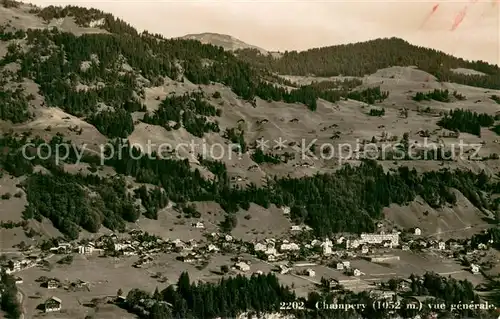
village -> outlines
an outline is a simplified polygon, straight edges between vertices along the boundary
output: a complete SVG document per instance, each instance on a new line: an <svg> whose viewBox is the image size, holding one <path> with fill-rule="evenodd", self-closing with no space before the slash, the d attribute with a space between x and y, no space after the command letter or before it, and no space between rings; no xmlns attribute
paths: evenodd
<svg viewBox="0 0 500 319"><path fill-rule="evenodd" d="M52 267L49 260L58 259L56 264L71 266L74 256L90 257L118 260L132 260L130 267L147 271L159 259L165 256L175 258L175 262L186 264L199 270L206 268L212 259L226 257L225 261L219 268L210 271L221 276L234 273L246 274L274 272L287 283L286 278L302 281L309 290L326 281L331 289L369 290L373 293L378 292L377 283L393 278L406 278L414 272L409 266L421 255L436 258L436 264L445 263L453 266L452 271L442 271L442 275L451 274L465 274L468 281L471 277L476 277L475 284L481 283L482 271L492 267L492 261L489 265L482 260L489 248L487 243L481 243L475 247L471 247L471 241L450 239L446 241L423 237L421 229L417 228L401 231L394 230L386 231L381 224L378 232L355 235L351 234L339 235L334 238L314 238L307 227L292 226L285 238L268 238L257 241L245 241L238 239L227 233L205 231L204 221L198 221L191 226L203 233L203 239L199 240L164 239L137 229L132 230L127 233L104 235L92 240L88 239L70 242L59 239L55 239L36 246L23 246L20 255L7 259L7 254L2 255L1 267L16 278L16 284L23 285L23 271L35 267L50 271ZM79 279L69 282L50 276L39 276L35 281L48 291L55 291L59 288L90 290L91 283ZM38 308L44 312L54 312L63 309L61 296L52 294ZM160 283L167 281L158 271L157 278ZM435 267L423 266L420 273L426 268L433 269ZM385 296L387 292L379 291L380 296ZM380 273L373 272L378 266ZM293 281L291 286L300 286Z"/></svg>

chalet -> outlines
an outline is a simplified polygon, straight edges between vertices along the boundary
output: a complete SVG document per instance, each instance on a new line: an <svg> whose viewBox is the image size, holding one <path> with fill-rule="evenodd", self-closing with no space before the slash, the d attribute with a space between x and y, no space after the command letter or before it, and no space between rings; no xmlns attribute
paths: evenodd
<svg viewBox="0 0 500 319"><path fill-rule="evenodd" d="M283 251L293 251L300 250L300 248L297 244L293 243L284 243L280 246L280 250Z"/></svg>
<svg viewBox="0 0 500 319"><path fill-rule="evenodd" d="M478 274L480 271L479 266L475 264L471 264L471 272L474 274Z"/></svg>
<svg viewBox="0 0 500 319"><path fill-rule="evenodd" d="M254 250L257 251L265 251L267 247L267 246L261 243L256 243L254 246Z"/></svg>
<svg viewBox="0 0 500 319"><path fill-rule="evenodd" d="M276 255L277 253L277 251L273 244L268 244L265 252L266 255Z"/></svg>
<svg viewBox="0 0 500 319"><path fill-rule="evenodd" d="M346 249L357 249L361 244L361 242L360 241L355 239L356 240L350 240L348 239L345 241L346 245Z"/></svg>
<svg viewBox="0 0 500 319"><path fill-rule="evenodd" d="M125 243L115 243L114 246L114 250L116 251L120 251L125 249L131 246L131 244Z"/></svg>
<svg viewBox="0 0 500 319"><path fill-rule="evenodd" d="M122 251L125 257L126 256L132 256L137 255L137 253L133 247L128 247L122 250Z"/></svg>
<svg viewBox="0 0 500 319"><path fill-rule="evenodd" d="M60 311L62 306L62 300L54 296L50 298L45 302L44 307L45 312L49 312Z"/></svg>
<svg viewBox="0 0 500 319"><path fill-rule="evenodd" d="M70 252L72 248L70 243L59 243L57 247L54 247L50 248L50 252L54 253L65 254L63 253L68 253Z"/></svg>
<svg viewBox="0 0 500 319"><path fill-rule="evenodd" d="M421 234L421 229L417 227L417 228L414 229L414 235L416 236L420 236Z"/></svg>
<svg viewBox="0 0 500 319"><path fill-rule="evenodd" d="M417 244L422 248L426 248L428 247L428 243L424 240L419 240Z"/></svg>
<svg viewBox="0 0 500 319"><path fill-rule="evenodd" d="M301 227L298 225L292 225L291 227L291 231L301 231Z"/></svg>
<svg viewBox="0 0 500 319"><path fill-rule="evenodd" d="M392 241L388 240L384 240L386 241L383 241L382 245L384 246L382 247L388 248L392 248Z"/></svg>
<svg viewBox="0 0 500 319"><path fill-rule="evenodd" d="M393 246L399 246L399 234L366 234L366 233L360 235L360 240L361 244L380 244L384 242L385 241L391 241Z"/></svg>
<svg viewBox="0 0 500 319"><path fill-rule="evenodd" d="M250 266L247 264L243 262L238 262L240 263L236 263L235 266L238 269L245 272L250 270Z"/></svg>
<svg viewBox="0 0 500 319"><path fill-rule="evenodd" d="M363 273L358 269L354 269L353 271L353 275L356 277L363 275L365 273Z"/></svg>
<svg viewBox="0 0 500 319"><path fill-rule="evenodd" d="M90 243L83 245L79 245L78 248L78 253L80 254L89 255L93 253L95 248L94 244Z"/></svg>
<svg viewBox="0 0 500 319"><path fill-rule="evenodd" d="M184 249L186 245L185 244L185 243L181 241L183 240L177 239L173 241L173 245L174 243L175 248Z"/></svg>
<svg viewBox="0 0 500 319"><path fill-rule="evenodd" d="M219 250L219 248L213 244L209 244L208 247L208 251L211 252L218 252Z"/></svg>
<svg viewBox="0 0 500 319"><path fill-rule="evenodd" d="M195 226L193 227L200 229L201 229L205 228L204 224L202 222L198 222L192 225Z"/></svg>
<svg viewBox="0 0 500 319"><path fill-rule="evenodd" d="M138 229L133 229L129 231L129 234L133 236L134 235L140 235L144 232L142 230Z"/></svg>
<svg viewBox="0 0 500 319"><path fill-rule="evenodd" d="M333 279L329 279L328 284L329 284L329 288L331 289L335 289L339 288L339 281L335 279L331 278Z"/></svg>
<svg viewBox="0 0 500 319"><path fill-rule="evenodd" d="M439 241L438 244L438 249L440 250L444 250L446 249L446 245L444 241Z"/></svg>
<svg viewBox="0 0 500 319"><path fill-rule="evenodd" d="M280 270L280 274L287 274L291 269L287 267L284 265L279 265Z"/></svg>
<svg viewBox="0 0 500 319"><path fill-rule="evenodd" d="M315 271L312 269L307 269L306 272L309 277L315 277Z"/></svg>
<svg viewBox="0 0 500 319"><path fill-rule="evenodd" d="M195 262L195 259L193 255L191 254L187 254L183 256L179 256L175 258L178 260L186 263L191 263Z"/></svg>
<svg viewBox="0 0 500 319"><path fill-rule="evenodd" d="M58 288L59 284L59 282L57 280L53 279L49 279L46 283L47 289L54 289Z"/></svg>
<svg viewBox="0 0 500 319"><path fill-rule="evenodd" d="M478 244L478 249L481 250L486 250L488 248L486 244L482 243Z"/></svg>
<svg viewBox="0 0 500 319"><path fill-rule="evenodd" d="M350 261L343 261L342 263L346 269L350 268Z"/></svg>
<svg viewBox="0 0 500 319"><path fill-rule="evenodd" d="M369 249L367 245L363 245L361 251L363 254L367 254L369 251Z"/></svg>
<svg viewBox="0 0 500 319"><path fill-rule="evenodd" d="M398 284L398 289L401 291L407 291L411 289L411 284L410 280L406 279L402 279Z"/></svg>
<svg viewBox="0 0 500 319"><path fill-rule="evenodd" d="M339 270L344 270L344 264L342 262L338 262L336 265L336 269Z"/></svg>
<svg viewBox="0 0 500 319"><path fill-rule="evenodd" d="M321 245L321 246L323 249L323 255L328 256L332 254L332 248L333 244L330 239L327 238Z"/></svg>
<svg viewBox="0 0 500 319"><path fill-rule="evenodd" d="M231 242L233 239L234 238L230 235L225 235L225 239L227 242Z"/></svg>
<svg viewBox="0 0 500 319"><path fill-rule="evenodd" d="M269 262L275 262L276 260L276 256L273 254L271 254L267 256L268 263Z"/></svg>
<svg viewBox="0 0 500 319"><path fill-rule="evenodd" d="M12 262L11 266L12 266L11 268L12 272L20 271L22 267L22 265L21 261L17 260L16 260Z"/></svg>

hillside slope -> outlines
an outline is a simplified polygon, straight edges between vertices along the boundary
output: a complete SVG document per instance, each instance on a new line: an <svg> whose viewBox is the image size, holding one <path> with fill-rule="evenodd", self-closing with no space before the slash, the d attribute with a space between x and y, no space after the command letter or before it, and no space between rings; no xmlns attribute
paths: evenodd
<svg viewBox="0 0 500 319"><path fill-rule="evenodd" d="M435 76L442 81L452 82L495 89L500 89L500 67L480 61L467 61L432 49L415 46L401 39L395 38L386 38L357 43L317 48L299 52L294 51L286 52L278 59L262 54L255 50L245 49L237 51L237 55L242 59L255 65L266 68L279 74L296 75L335 76L339 75L350 76L362 76L373 73L380 69L395 66L415 66ZM463 72L453 72L460 68L471 69L477 72L470 74L463 74ZM477 71L484 73L486 75L478 74Z"/></svg>
<svg viewBox="0 0 500 319"><path fill-rule="evenodd" d="M199 34L189 34L179 38L181 39L190 40L196 40L201 42L201 43L214 45L223 47L226 50L231 50L231 51L243 49L253 49L264 55L269 53L265 50L256 46L248 44L240 40L229 35L213 33L201 33Z"/></svg>
<svg viewBox="0 0 500 319"><path fill-rule="evenodd" d="M478 225L498 211L496 195L500 190L495 175L498 171L500 148L496 135L499 130L497 110L500 92L489 88L497 86L498 68L481 62L468 62L431 50L411 46L399 39L387 39L298 53L290 53L272 61L250 50L231 52L193 40L168 39L145 32L140 34L130 25L103 12L75 7L49 7L42 9L9 2L9 6L0 8L3 13L1 72L0 118L2 130L0 164L4 173L21 179L18 186L26 194L27 208L12 216L42 222L47 219L66 236L76 239L84 230L93 233L108 229L121 232L135 222L161 219L161 214L175 214L187 219L207 218L228 232L238 224L237 220L256 203L264 212L251 208L263 216L270 207L291 206L291 222L309 224L317 236L328 236L338 232L374 232L376 223L387 216L404 228L413 224L383 210L411 206L419 197L432 209L445 211L446 207L472 203L471 216L461 224ZM56 158L54 153L28 158L23 153L28 142L30 154L35 154L36 146L46 142L53 147L73 149L65 159ZM465 75L452 72L451 68L473 68L487 75ZM453 229L452 223L438 223L439 213L425 222ZM458 156L448 156L462 141L468 145ZM415 157L394 155L400 149L415 151ZM422 143L435 142L435 153L428 153ZM207 202L217 206L218 216L210 215ZM225 150L223 156L214 155L214 145ZM478 157L470 158L477 144L481 146ZM350 154L342 153L341 145L352 146ZM377 150L376 156L364 151L364 147ZM267 147L258 147L260 139L267 140ZM189 148L180 145L192 142L199 146ZM392 147L390 152L381 152L385 144ZM16 24L5 17L18 16Z"/></svg>

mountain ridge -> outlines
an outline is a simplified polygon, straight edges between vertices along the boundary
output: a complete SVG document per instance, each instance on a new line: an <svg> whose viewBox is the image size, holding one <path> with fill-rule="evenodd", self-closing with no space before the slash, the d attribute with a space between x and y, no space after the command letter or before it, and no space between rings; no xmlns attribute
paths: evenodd
<svg viewBox="0 0 500 319"><path fill-rule="evenodd" d="M237 38L227 34L223 34L208 32L202 32L204 33L187 34L177 38L182 39L197 40L205 44L210 44L223 47L224 49L232 51L242 49L253 49L257 50L262 54L267 55L269 52L266 50L257 46L249 44Z"/></svg>

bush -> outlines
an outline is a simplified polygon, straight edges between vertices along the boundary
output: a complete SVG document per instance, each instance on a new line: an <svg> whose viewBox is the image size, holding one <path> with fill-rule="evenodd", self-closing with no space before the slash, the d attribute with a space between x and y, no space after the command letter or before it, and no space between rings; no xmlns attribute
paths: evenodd
<svg viewBox="0 0 500 319"><path fill-rule="evenodd" d="M6 193L2 195L1 194L1 199L6 200L10 199L11 198L11 194L10 193Z"/></svg>

